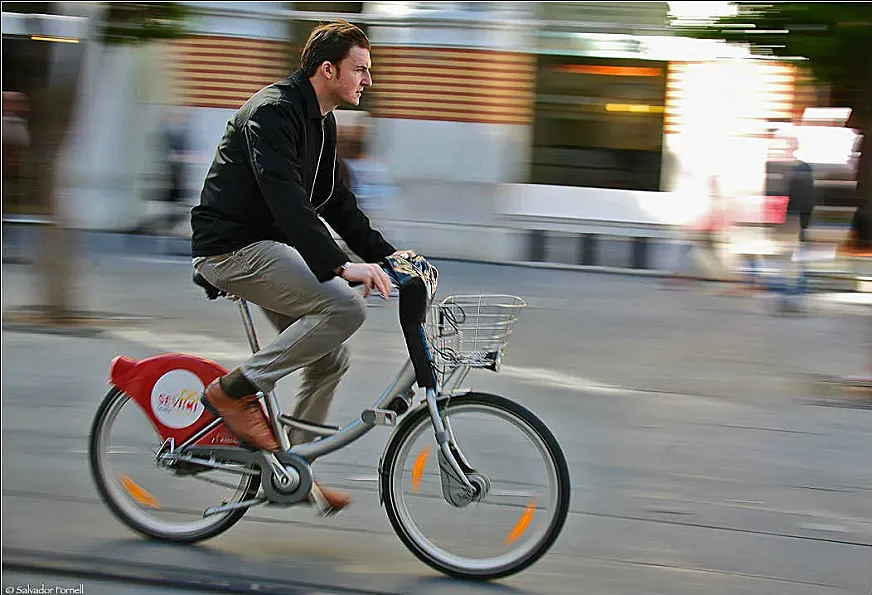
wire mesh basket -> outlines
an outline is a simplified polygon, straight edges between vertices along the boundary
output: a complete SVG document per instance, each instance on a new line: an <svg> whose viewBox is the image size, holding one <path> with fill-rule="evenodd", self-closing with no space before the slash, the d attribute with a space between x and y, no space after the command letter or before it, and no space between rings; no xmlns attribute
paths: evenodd
<svg viewBox="0 0 872 595"><path fill-rule="evenodd" d="M507 295L458 295L445 298L440 304L430 306L425 329L437 370L442 373L462 365L478 368L486 368L496 371L508 340L521 309L527 305L523 298Z"/></svg>

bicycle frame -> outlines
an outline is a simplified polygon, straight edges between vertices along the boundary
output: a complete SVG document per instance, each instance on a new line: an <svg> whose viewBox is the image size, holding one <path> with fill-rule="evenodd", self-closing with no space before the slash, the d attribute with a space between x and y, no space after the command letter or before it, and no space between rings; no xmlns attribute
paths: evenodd
<svg viewBox="0 0 872 595"><path fill-rule="evenodd" d="M364 413L345 427L334 427L308 423L283 414L274 391L264 396L268 419L282 449L300 457L311 464L318 458L339 450L359 439L379 424L372 420L364 421ZM427 390L426 400L431 407L431 415L437 435L442 434L451 443L455 442L450 428L437 413L436 400L444 394L455 393L470 371L469 366L459 366L448 376L446 384L452 387L446 392L442 386ZM381 410L398 396L409 394L416 379L411 360L407 360L393 380L374 404L372 409ZM248 303L242 298L232 297L237 303L252 353L258 351L260 347ZM285 428L301 429L323 437L310 442L291 447ZM178 447L178 451L195 443L222 422L217 420ZM449 462L454 459L449 454ZM461 462L466 462L460 454Z"/></svg>

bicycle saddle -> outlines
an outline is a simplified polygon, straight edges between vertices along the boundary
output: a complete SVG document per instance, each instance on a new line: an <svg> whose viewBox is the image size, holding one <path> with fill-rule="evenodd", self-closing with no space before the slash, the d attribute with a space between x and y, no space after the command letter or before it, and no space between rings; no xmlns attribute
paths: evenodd
<svg viewBox="0 0 872 595"><path fill-rule="evenodd" d="M196 270L193 273L193 282L197 285L205 290L208 299L213 300L217 299L218 297L227 296L227 292L219 289L213 285L207 280Z"/></svg>

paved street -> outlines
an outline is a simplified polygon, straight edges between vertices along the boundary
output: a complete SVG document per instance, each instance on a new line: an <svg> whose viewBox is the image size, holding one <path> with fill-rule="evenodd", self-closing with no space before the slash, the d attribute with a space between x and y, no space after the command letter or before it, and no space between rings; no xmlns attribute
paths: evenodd
<svg viewBox="0 0 872 595"><path fill-rule="evenodd" d="M569 460L573 489L570 518L552 551L526 572L489 586L441 578L407 552L389 526L372 481L388 430L380 429L315 465L321 478L355 493L355 506L335 517L320 521L310 509L252 509L232 531L197 546L170 546L142 540L116 521L99 500L87 469L87 438L90 422L105 391L109 361L118 354L142 357L165 351L189 351L233 367L248 350L233 303L208 301L191 282L187 260L91 254L77 268L77 303L96 317L92 327L79 332L51 333L9 323L3 331L3 561L17 573L4 575L4 585L85 585L85 593L172 592L183 586L210 592L373 593L696 594L868 594L872 588L872 412L861 397L822 400L813 379L859 372L869 362L872 338L869 309L818 298L806 316L775 316L765 296L717 296L712 289L662 290L657 279L440 261L440 293L510 293L523 296L530 304L516 327L501 374L475 373L467 384L516 399L537 413L555 433ZM330 420L344 424L372 403L401 363L403 347L395 304L372 300L366 326L352 339L352 368L341 385ZM3 265L3 312L33 305L38 287L27 265ZM290 403L296 378L278 385L283 403Z"/></svg>

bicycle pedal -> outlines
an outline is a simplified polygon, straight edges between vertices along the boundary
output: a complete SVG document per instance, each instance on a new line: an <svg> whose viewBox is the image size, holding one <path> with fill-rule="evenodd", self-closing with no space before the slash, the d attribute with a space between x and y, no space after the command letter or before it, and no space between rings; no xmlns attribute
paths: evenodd
<svg viewBox="0 0 872 595"><path fill-rule="evenodd" d="M319 516L324 517L330 516L335 510L330 505L317 484L314 484L311 489L309 501L317 508Z"/></svg>
<svg viewBox="0 0 872 595"><path fill-rule="evenodd" d="M397 412L390 410L370 408L365 410L361 415L361 418L364 423L371 425L388 426L392 426L396 425L397 419Z"/></svg>

